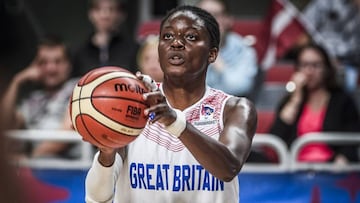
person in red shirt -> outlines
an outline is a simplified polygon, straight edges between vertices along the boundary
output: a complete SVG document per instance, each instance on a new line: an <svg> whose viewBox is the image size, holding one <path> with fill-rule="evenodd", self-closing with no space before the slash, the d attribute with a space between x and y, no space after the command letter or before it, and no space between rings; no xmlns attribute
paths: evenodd
<svg viewBox="0 0 360 203"><path fill-rule="evenodd" d="M336 76L336 70L330 59L328 54L321 46L314 44L307 44L300 49L296 58L295 65L296 70L289 83L293 87L289 89L290 93L286 96L279 105L276 118L271 128L270 132L280 137L290 146L295 139L310 132L339 132L359 131L359 113L353 98L344 91L338 84ZM356 151L356 147L351 147L343 145L334 146L332 147L324 143L316 143L305 146L301 151L298 158L301 161L313 162L346 161L358 159Z"/></svg>

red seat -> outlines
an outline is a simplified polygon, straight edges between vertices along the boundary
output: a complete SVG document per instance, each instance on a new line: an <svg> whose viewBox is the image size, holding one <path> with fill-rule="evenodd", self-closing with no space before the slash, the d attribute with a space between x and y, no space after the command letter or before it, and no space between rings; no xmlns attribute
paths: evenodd
<svg viewBox="0 0 360 203"><path fill-rule="evenodd" d="M147 35L151 35L151 34L155 35L159 34L160 30L160 25L161 21L159 20L150 20L142 23L138 26L137 35L137 39L139 40L143 40Z"/></svg>
<svg viewBox="0 0 360 203"><path fill-rule="evenodd" d="M249 35L253 35L256 37L260 36L262 29L263 24L261 19L236 19L234 22L232 29L233 31L238 33L243 36Z"/></svg>
<svg viewBox="0 0 360 203"><path fill-rule="evenodd" d="M263 27L264 25L262 19L243 19L237 18L239 19L235 19L232 29L234 32L238 33L242 36L246 37L247 36L253 36L255 40L253 46L258 56L260 56L260 53L262 49L263 48L261 43L258 42L260 42L263 35L262 33L263 31Z"/></svg>
<svg viewBox="0 0 360 203"><path fill-rule="evenodd" d="M275 115L274 111L268 110L259 110L258 113L258 124L257 128L256 133L268 133L273 122Z"/></svg>
<svg viewBox="0 0 360 203"><path fill-rule="evenodd" d="M290 80L295 70L294 67L295 66L291 63L278 63L280 64L275 64L266 71L265 76L265 83L284 83L284 84Z"/></svg>

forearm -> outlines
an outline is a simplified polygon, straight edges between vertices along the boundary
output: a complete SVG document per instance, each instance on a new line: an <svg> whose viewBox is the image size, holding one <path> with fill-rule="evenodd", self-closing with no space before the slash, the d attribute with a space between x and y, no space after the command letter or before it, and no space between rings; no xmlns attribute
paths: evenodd
<svg viewBox="0 0 360 203"><path fill-rule="evenodd" d="M1 112L2 121L4 122L3 125L10 129L19 127L19 121L17 120L16 109L16 104L18 96L19 89L21 84L21 81L16 77L15 77L10 84L4 95L4 96L1 102L2 114Z"/></svg>
<svg viewBox="0 0 360 203"><path fill-rule="evenodd" d="M115 184L116 184L117 176L122 166L122 161L120 156L116 155L115 162L111 166L107 167L103 166L99 161L99 152L94 156L94 160L92 166L89 170L85 180L86 200L87 203L100 202L111 203L114 196Z"/></svg>
<svg viewBox="0 0 360 203"><path fill-rule="evenodd" d="M233 179L237 175L240 170L242 165L245 161L247 155L244 155L240 162L238 157L224 144L202 133L190 124L187 124L187 128L181 135L179 138L182 142L193 155L202 166L213 175L221 180L225 181L229 181ZM244 152L246 151L244 148Z"/></svg>
<svg viewBox="0 0 360 203"><path fill-rule="evenodd" d="M280 119L285 123L289 125L293 124L295 121L298 114L300 108L301 102L300 96L293 95L289 100L284 106L280 112Z"/></svg>

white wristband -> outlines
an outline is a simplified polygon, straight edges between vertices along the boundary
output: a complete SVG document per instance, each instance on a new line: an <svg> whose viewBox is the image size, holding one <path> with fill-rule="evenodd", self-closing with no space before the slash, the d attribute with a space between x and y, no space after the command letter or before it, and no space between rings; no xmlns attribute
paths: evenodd
<svg viewBox="0 0 360 203"><path fill-rule="evenodd" d="M177 116L175 121L171 124L167 126L165 126L165 129L170 133L176 137L179 137L184 130L185 130L186 126L186 119L185 114L181 111L177 109L173 109L176 113Z"/></svg>

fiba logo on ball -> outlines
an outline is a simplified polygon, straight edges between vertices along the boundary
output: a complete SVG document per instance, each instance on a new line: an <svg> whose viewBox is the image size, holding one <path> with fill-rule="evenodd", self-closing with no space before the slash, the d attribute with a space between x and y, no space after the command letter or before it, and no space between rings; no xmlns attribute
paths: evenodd
<svg viewBox="0 0 360 203"><path fill-rule="evenodd" d="M148 91L142 82L136 78L134 74L120 67L102 67L91 71L82 77L74 88L72 97L70 103L70 113L72 122L75 129L85 140L98 146L105 147L116 148L124 146L131 142L141 133L147 122L147 117L143 114L144 110L147 106L144 101L142 94Z"/></svg>

